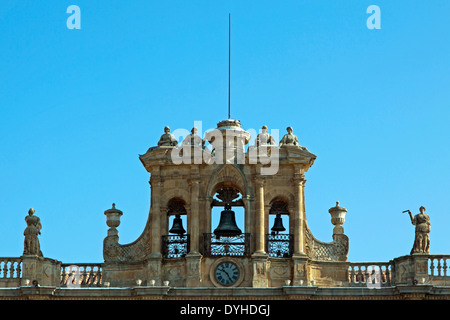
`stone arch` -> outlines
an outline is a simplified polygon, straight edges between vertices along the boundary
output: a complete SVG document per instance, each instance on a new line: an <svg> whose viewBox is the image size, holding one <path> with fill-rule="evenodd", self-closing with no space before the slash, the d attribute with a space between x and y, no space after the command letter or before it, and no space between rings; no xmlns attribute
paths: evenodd
<svg viewBox="0 0 450 320"><path fill-rule="evenodd" d="M177 189L171 189L164 192L163 193L161 199L161 206L165 208L168 208L169 201L173 199L179 199L184 201L186 206L190 206L190 200L191 196L188 190L181 188Z"/></svg>
<svg viewBox="0 0 450 320"><path fill-rule="evenodd" d="M282 213L282 217L284 226L288 231L289 234L293 233L294 227L292 217L293 209L295 198L293 194L284 192L284 193L279 192L273 193L268 192L265 196L265 205L266 209L265 214L266 229L266 233L270 233L270 230L272 226L270 219L273 219L275 216L275 212L271 212L273 208L278 206L280 204L277 202L282 202L286 204L287 212Z"/></svg>
<svg viewBox="0 0 450 320"><path fill-rule="evenodd" d="M249 210L248 198L251 193L245 176L242 171L236 166L232 164L225 164L217 167L212 173L206 189L206 207L205 214L206 212L205 221L207 230L212 231L213 226L211 226L213 214L213 209L212 205L214 196L219 189L229 187L236 189L240 192L244 205L243 207L244 211L244 227L243 232L247 232L250 225L249 221L251 214Z"/></svg>
<svg viewBox="0 0 450 320"><path fill-rule="evenodd" d="M284 192L277 192L275 189L275 192L270 192L265 193L264 198L265 202L265 206L270 207L274 201L283 201L287 203L289 208L292 208L294 204L295 200L295 198L293 194L289 192L288 193Z"/></svg>
<svg viewBox="0 0 450 320"><path fill-rule="evenodd" d="M215 192L220 188L225 187L233 187L238 189L241 193L243 197L249 196L250 192L249 187L245 176L240 169L238 169L235 165L229 164L224 164L217 168L212 174L208 184L206 195L208 197L213 197Z"/></svg>

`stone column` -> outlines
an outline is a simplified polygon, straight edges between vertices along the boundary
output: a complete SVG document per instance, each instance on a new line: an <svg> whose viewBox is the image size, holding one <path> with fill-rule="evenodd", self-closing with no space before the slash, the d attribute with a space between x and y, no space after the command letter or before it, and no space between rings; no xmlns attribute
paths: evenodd
<svg viewBox="0 0 450 320"><path fill-rule="evenodd" d="M150 246L151 250L150 257L161 257L161 214L162 216L161 207L161 193L162 183L161 179L156 178L152 178L150 182L152 190L151 201L151 206L150 215L151 213L150 222L150 226L151 234L150 239L151 243Z"/></svg>
<svg viewBox="0 0 450 320"><path fill-rule="evenodd" d="M190 179L189 183L191 187L191 201L190 212L186 213L191 216L189 220L190 222L189 228L190 240L190 253L195 254L199 254L199 243L200 239L199 235L200 225L199 227L200 222L199 217L199 189L200 179Z"/></svg>
<svg viewBox="0 0 450 320"><path fill-rule="evenodd" d="M252 286L261 288L268 287L268 276L269 264L267 258L269 257L265 251L265 215L264 192L265 179L261 177L258 177L254 179L256 187L256 197L254 215L253 224L254 222L255 251L252 256L253 275L252 282Z"/></svg>
<svg viewBox="0 0 450 320"><path fill-rule="evenodd" d="M153 173L151 177L150 183L152 190L151 197L150 220L150 235L149 239L150 243L150 254L147 260L147 280L156 280L156 285L162 285L162 265L161 242L161 215L163 214L161 211L161 193L163 184L161 179L159 176L159 168L154 170L158 173Z"/></svg>
<svg viewBox="0 0 450 320"><path fill-rule="evenodd" d="M200 239L200 224L199 209L200 211L199 198L200 197L199 190L200 178L193 178L188 181L191 188L191 201L190 209L187 214L190 215L188 232L190 236L190 252L186 256L186 287L196 287L201 286L202 281L201 262L202 256L199 251Z"/></svg>
<svg viewBox="0 0 450 320"><path fill-rule="evenodd" d="M294 187L295 203L293 215L294 231L294 255L305 255L305 251L304 244L305 240L304 236L305 224L304 201L303 194L304 185L306 181L303 174L295 176L292 180Z"/></svg>
<svg viewBox="0 0 450 320"><path fill-rule="evenodd" d="M265 248L265 226L264 211L265 207L264 202L264 186L265 180L259 177L254 179L256 187L256 198L254 216L254 224L255 246L255 254L261 254L266 255Z"/></svg>

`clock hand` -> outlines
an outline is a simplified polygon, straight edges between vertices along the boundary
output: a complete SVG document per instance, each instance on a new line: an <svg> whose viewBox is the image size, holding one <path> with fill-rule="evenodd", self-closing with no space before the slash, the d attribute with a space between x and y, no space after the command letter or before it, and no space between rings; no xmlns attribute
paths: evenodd
<svg viewBox="0 0 450 320"><path fill-rule="evenodd" d="M231 278L227 271L223 268L219 271L221 271L226 274L229 280L231 281Z"/></svg>

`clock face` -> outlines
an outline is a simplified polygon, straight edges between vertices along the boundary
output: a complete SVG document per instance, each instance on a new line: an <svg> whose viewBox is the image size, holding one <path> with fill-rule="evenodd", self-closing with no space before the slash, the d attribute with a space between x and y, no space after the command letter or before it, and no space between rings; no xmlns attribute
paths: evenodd
<svg viewBox="0 0 450 320"><path fill-rule="evenodd" d="M230 286L236 283L240 275L240 270L236 263L235 263L231 261L225 261L217 265L215 272L215 277L217 281L218 282L222 285L226 286Z"/></svg>

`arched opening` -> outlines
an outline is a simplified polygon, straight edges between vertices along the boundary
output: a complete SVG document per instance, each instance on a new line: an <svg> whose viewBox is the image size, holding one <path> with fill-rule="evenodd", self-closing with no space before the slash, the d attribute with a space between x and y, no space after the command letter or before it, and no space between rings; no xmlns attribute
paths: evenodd
<svg viewBox="0 0 450 320"><path fill-rule="evenodd" d="M204 254L212 256L245 256L249 255L249 234L245 233L246 228L245 223L245 207L240 190L231 186L223 186L218 188L214 194L211 204L211 233L204 234Z"/></svg>
<svg viewBox="0 0 450 320"><path fill-rule="evenodd" d="M267 253L273 257L288 257L292 256L293 250L293 237L289 231L290 229L288 202L280 199L275 199L271 204L269 212L269 226L271 226L270 232L266 235Z"/></svg>
<svg viewBox="0 0 450 320"><path fill-rule="evenodd" d="M168 207L166 219L167 219L167 226L166 235L163 235L162 240L162 246L161 250L164 258L175 258L184 257L189 251L189 235L186 231L187 227L187 213L185 201L179 198L172 198L168 203Z"/></svg>
<svg viewBox="0 0 450 320"><path fill-rule="evenodd" d="M180 235L186 233L187 219L187 212L185 206L185 201L179 198L173 198L168 202L168 206L167 217L168 221L167 225L168 227L167 234L176 234ZM184 230L184 232L180 231Z"/></svg>

